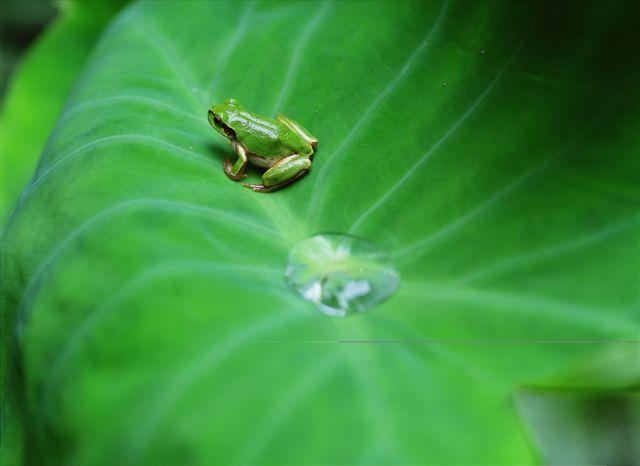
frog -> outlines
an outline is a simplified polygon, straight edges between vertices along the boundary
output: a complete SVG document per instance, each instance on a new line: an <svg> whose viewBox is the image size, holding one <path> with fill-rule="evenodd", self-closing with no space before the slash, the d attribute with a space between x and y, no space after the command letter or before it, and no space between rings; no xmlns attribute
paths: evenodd
<svg viewBox="0 0 640 466"><path fill-rule="evenodd" d="M245 170L249 164L267 169L261 177L262 184L240 183L255 192L273 192L293 183L308 173L311 167L311 159L319 142L311 133L295 121L278 112L275 118L265 117L249 111L235 98L229 98L219 104L212 105L208 111L208 120L212 127L229 141L237 157L233 164L228 158L223 163L224 174L232 180L239 181L246 178Z"/></svg>

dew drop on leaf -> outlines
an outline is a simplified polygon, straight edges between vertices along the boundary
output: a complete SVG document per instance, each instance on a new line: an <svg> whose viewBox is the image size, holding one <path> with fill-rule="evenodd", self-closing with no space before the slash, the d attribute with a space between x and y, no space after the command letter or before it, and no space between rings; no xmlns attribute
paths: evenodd
<svg viewBox="0 0 640 466"><path fill-rule="evenodd" d="M339 317L364 311L372 308L392 295L399 283L399 275L389 256L374 243L364 239L350 235L334 233L313 236L297 243L290 251L285 272L285 279L289 286L304 299L313 303L322 312L331 316Z"/></svg>
<svg viewBox="0 0 640 466"><path fill-rule="evenodd" d="M485 48L481 48L480 51L481 54L485 54L486 53L486 49Z"/></svg>
<svg viewBox="0 0 640 466"><path fill-rule="evenodd" d="M445 88L448 84L445 80L442 84Z"/></svg>

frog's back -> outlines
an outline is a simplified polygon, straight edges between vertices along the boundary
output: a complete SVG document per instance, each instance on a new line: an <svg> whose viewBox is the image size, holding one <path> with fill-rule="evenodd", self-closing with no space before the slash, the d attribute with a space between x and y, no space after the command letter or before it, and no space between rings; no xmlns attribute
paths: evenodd
<svg viewBox="0 0 640 466"><path fill-rule="evenodd" d="M267 158L281 158L296 153L307 153L307 149L303 140L293 131L285 125L274 119L255 115L247 111L239 112L238 117L234 125L238 140L252 153Z"/></svg>

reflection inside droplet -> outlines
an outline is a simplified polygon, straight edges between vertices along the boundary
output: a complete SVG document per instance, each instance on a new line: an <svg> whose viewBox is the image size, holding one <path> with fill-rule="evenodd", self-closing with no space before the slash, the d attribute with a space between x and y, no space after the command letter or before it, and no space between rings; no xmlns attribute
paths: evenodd
<svg viewBox="0 0 640 466"><path fill-rule="evenodd" d="M375 244L367 240L346 234L331 233L313 236L297 243L290 251L285 272L285 280L302 298L314 303L319 310L328 315L341 317L350 314L364 311L373 307L389 297L398 286L399 276L388 255Z"/></svg>

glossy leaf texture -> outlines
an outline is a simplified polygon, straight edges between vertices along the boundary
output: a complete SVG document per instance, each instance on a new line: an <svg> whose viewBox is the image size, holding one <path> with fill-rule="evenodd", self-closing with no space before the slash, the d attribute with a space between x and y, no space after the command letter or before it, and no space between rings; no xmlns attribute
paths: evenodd
<svg viewBox="0 0 640 466"><path fill-rule="evenodd" d="M25 416L27 460L77 464L532 464L540 459L514 406L515 390L525 386L572 386L572 376L608 352L638 354L639 259L638 58L630 46L639 36L632 23L633 3L449 2L289 2L285 3L145 2L129 6L107 30L79 80L3 240L3 325L16 329L15 351L2 356L16 363L4 386L14 391ZM288 290L282 277L288 251L299 239L321 232L352 233L377 242L394 257L403 280L396 295L378 308L345 320L327 317ZM320 140L309 176L272 195L254 193L225 178L221 165L232 149L206 122L207 106L232 96L257 113L272 115L280 111L308 127ZM581 375L580 384L595 387L639 382L602 368Z"/></svg>

